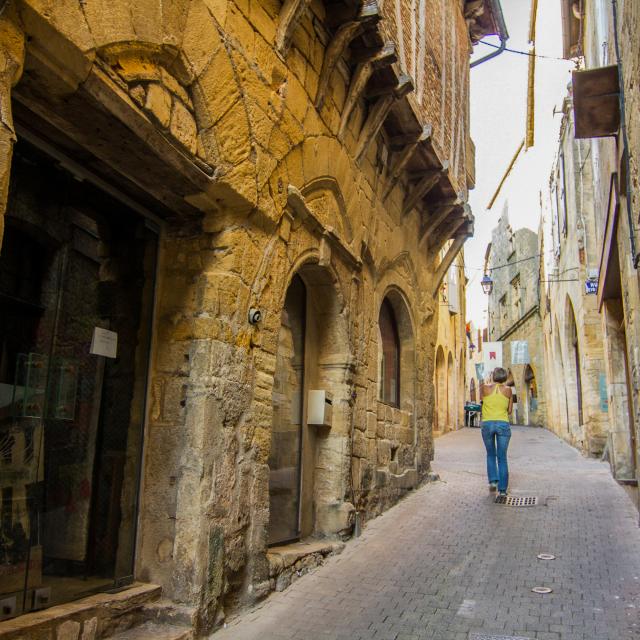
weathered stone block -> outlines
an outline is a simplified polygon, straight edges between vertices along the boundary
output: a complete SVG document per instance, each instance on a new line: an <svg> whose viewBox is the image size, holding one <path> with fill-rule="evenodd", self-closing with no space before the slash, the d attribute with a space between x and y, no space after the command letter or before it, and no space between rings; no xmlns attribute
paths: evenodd
<svg viewBox="0 0 640 640"><path fill-rule="evenodd" d="M157 120L159 125L164 128L168 128L171 120L171 94L161 85L155 82L148 84L144 108Z"/></svg>
<svg viewBox="0 0 640 640"><path fill-rule="evenodd" d="M79 636L81 627L80 623L76 621L72 620L67 620L57 627L56 632L56 640L77 640Z"/></svg>
<svg viewBox="0 0 640 640"><path fill-rule="evenodd" d="M193 154L195 155L197 147L197 127L193 116L184 104L180 100L174 99L170 125L171 134Z"/></svg>

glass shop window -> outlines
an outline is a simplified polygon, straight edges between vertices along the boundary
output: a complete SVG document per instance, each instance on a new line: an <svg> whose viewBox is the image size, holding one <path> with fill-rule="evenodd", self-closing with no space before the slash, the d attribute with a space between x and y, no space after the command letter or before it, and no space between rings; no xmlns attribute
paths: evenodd
<svg viewBox="0 0 640 640"><path fill-rule="evenodd" d="M140 216L90 184L76 180L38 150L20 141L15 148L0 265L0 600L0 620L127 584L133 581L133 560L148 360L149 356L157 235Z"/></svg>

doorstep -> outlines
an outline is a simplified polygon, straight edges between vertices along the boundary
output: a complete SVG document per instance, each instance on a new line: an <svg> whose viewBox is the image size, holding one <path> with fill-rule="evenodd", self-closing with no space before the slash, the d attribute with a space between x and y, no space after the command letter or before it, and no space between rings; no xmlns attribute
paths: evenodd
<svg viewBox="0 0 640 640"><path fill-rule="evenodd" d="M0 622L0 639L6 640L96 640L133 626L138 623L145 606L161 597L161 587L157 585L136 583L116 593L102 593L93 595L83 599L22 615L10 620Z"/></svg>
<svg viewBox="0 0 640 640"><path fill-rule="evenodd" d="M332 541L308 540L285 545L272 547L268 550L267 557L269 564L270 585L272 590L283 591L300 577L318 566L322 565L326 557L342 552L345 546L344 542Z"/></svg>

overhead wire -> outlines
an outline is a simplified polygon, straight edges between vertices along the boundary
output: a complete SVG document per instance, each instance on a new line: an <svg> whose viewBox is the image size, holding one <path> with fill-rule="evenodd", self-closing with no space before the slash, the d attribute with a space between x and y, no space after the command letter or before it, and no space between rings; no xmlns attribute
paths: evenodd
<svg viewBox="0 0 640 640"><path fill-rule="evenodd" d="M551 56L536 53L513 49L506 47L504 51L515 54L542 59L555 60L555 61L570 62L566 59L561 57ZM478 42L492 48L499 48L499 45L498 45L481 40Z"/></svg>

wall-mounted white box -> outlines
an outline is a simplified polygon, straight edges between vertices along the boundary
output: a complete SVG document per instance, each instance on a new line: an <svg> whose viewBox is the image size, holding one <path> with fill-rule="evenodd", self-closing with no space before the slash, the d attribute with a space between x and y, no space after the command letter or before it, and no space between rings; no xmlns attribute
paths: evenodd
<svg viewBox="0 0 640 640"><path fill-rule="evenodd" d="M320 425L330 427L332 426L332 411L333 397L331 392L324 390L309 390L307 413L307 424L312 425Z"/></svg>

